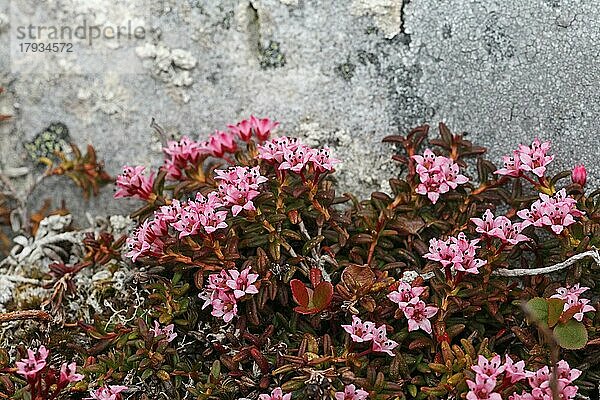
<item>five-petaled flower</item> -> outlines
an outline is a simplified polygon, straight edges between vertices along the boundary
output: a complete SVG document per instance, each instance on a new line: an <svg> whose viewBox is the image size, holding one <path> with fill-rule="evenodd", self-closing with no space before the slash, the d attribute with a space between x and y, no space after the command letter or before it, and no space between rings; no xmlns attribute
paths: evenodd
<svg viewBox="0 0 600 400"><path fill-rule="evenodd" d="M174 324L170 324L164 327L161 327L158 321L154 321L154 326L151 330L153 333L155 338L159 336L164 335L167 342L171 342L172 341L177 337L177 333L175 332L174 331Z"/></svg>
<svg viewBox="0 0 600 400"><path fill-rule="evenodd" d="M291 400L291 398L292 394L290 393L284 395L282 390L280 387L276 387L278 388L273 389L270 395L268 394L260 394L259 396L259 400Z"/></svg>
<svg viewBox="0 0 600 400"><path fill-rule="evenodd" d="M128 389L128 386L114 385L109 385L107 386L103 386L90 393L91 397L85 399L87 400L122 400L122 392Z"/></svg>
<svg viewBox="0 0 600 400"><path fill-rule="evenodd" d="M363 322L360 318L353 314L352 319L352 325L342 325L343 329L350 334L353 341L358 343L371 340L373 339L373 330L375 327L375 323L368 321Z"/></svg>
<svg viewBox="0 0 600 400"><path fill-rule="evenodd" d="M41 345L35 353L32 349L27 349L28 357L20 361L16 362L17 369L17 373L26 377L28 380L36 377L40 372L46 365L46 360L49 353L45 346Z"/></svg>
<svg viewBox="0 0 600 400"><path fill-rule="evenodd" d="M432 334L432 326L430 320L438 311L438 308L434 306L428 306L421 300L420 300L414 304L409 303L403 310L404 314L408 321L408 328L409 332L421 329L429 334Z"/></svg>
<svg viewBox="0 0 600 400"><path fill-rule="evenodd" d="M336 400L366 400L368 397L368 392L362 389L356 388L355 384L350 384L345 386L343 391L336 392L334 396Z"/></svg>

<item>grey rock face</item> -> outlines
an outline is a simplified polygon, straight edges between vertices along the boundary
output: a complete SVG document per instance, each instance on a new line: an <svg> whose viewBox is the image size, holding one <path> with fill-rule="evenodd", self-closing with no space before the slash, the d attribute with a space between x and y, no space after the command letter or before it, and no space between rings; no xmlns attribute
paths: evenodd
<svg viewBox="0 0 600 400"><path fill-rule="evenodd" d="M30 73L14 69L16 29L24 20L12 7L39 7L35 1L15 0L0 5L0 84L9 91L0 96L0 112L15 115L12 121L0 126L0 170L31 164L24 146L53 122L65 123L73 140L81 146L92 142L106 162L107 170L116 176L124 163L158 167L161 162L159 139L149 126L153 117L173 137L185 134L198 138L252 114L271 117L282 122L280 132L303 137L310 144L328 145L343 162L339 168L342 189L364 195L373 190L386 189L386 180L396 172L391 148L380 141L387 134L402 133L419 124L445 121L453 131L467 131L477 143L493 147L490 158L496 162L520 142L530 142L536 135L551 140L557 157L550 171L585 163L594 184L600 174L597 134L600 104L596 99L599 82L597 39L600 35L600 2L547 0L519 1L362 0L344 1L316 0L189 1L179 0L139 0L127 2L68 0L47 15L57 24L75 25L83 14L90 24L117 25L130 20L145 27L144 38L111 42L99 38L84 64L76 55ZM32 208L38 206L49 191L58 200L64 199L79 221L86 210L95 215L130 210L136 202L113 201L110 187L88 203L78 200L76 189L66 189L63 181L50 180L31 195ZM133 57L130 70L107 62L106 51L120 51ZM100 73L84 73L91 66Z"/></svg>

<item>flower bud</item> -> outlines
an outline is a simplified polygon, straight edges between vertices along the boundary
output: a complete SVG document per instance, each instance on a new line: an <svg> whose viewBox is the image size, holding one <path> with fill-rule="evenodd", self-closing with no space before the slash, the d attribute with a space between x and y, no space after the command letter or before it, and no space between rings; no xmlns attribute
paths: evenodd
<svg viewBox="0 0 600 400"><path fill-rule="evenodd" d="M579 165L574 167L571 174L572 182L578 184L582 186L585 186L587 178L587 171L584 165Z"/></svg>

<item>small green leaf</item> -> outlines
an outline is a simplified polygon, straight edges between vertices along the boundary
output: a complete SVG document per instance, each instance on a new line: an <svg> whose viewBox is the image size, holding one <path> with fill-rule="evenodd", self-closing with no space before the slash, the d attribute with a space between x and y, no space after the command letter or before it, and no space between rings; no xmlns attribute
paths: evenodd
<svg viewBox="0 0 600 400"><path fill-rule="evenodd" d="M153 370L151 369L145 369L141 376L141 380L143 381L150 377L153 373Z"/></svg>
<svg viewBox="0 0 600 400"><path fill-rule="evenodd" d="M526 308L529 313L535 320L534 322L541 322L547 324L548 322L548 303L546 299L538 297L530 299L526 304Z"/></svg>
<svg viewBox="0 0 600 400"><path fill-rule="evenodd" d="M410 384L406 386L408 387L407 388L409 392L409 393L413 398L417 396L417 387L415 385L411 384Z"/></svg>
<svg viewBox="0 0 600 400"><path fill-rule="evenodd" d="M588 334L586 328L581 322L571 319L566 323L557 325L554 329L554 335L557 342L563 349L574 350L584 348L588 340Z"/></svg>

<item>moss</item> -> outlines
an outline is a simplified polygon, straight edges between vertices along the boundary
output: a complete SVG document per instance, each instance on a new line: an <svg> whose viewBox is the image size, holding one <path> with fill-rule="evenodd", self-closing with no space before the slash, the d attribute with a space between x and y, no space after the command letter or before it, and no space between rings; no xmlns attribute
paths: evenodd
<svg viewBox="0 0 600 400"><path fill-rule="evenodd" d="M60 122L54 122L36 135L33 140L24 144L24 146L32 160L37 161L42 157L53 159L57 157L54 155L58 152L63 152L68 148L69 136L69 131L66 125Z"/></svg>

